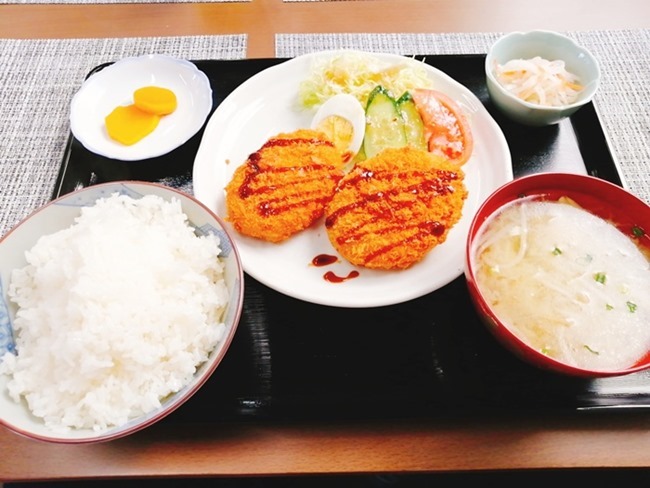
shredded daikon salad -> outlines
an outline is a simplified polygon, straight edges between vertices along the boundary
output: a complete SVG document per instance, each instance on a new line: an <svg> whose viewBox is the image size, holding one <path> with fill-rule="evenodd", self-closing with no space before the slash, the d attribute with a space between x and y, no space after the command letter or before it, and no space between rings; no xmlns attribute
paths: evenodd
<svg viewBox="0 0 650 488"><path fill-rule="evenodd" d="M307 108L317 107L333 96L342 93L347 93L356 97L365 108L369 93L379 84L390 92L396 98L400 96L406 91L416 88L432 88L433 84L427 73L424 63L406 60L402 63L390 63L376 57L362 53L351 51L336 56L317 58L311 70L309 77L301 82L299 89L299 101L301 105Z"/></svg>
<svg viewBox="0 0 650 488"><path fill-rule="evenodd" d="M529 103L546 106L560 106L572 104L577 100L579 94L584 87L580 85L578 77L574 74L566 70L565 62L561 60L548 60L538 56L530 59L513 59L502 65L497 63L495 69L496 78L504 88L519 98Z"/></svg>

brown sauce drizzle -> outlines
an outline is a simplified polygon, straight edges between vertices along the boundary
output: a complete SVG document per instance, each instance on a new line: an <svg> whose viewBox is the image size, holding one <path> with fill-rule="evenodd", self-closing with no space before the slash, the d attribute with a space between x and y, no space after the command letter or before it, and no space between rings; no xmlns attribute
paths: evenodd
<svg viewBox="0 0 650 488"><path fill-rule="evenodd" d="M355 278L359 276L359 271L353 270L346 276L342 277L337 275L331 271L324 274L323 278L327 281L334 283L339 283Z"/></svg>
<svg viewBox="0 0 650 488"><path fill-rule="evenodd" d="M445 226L441 223L436 221L434 222L425 222L414 226L410 226L411 228L416 227L420 230L408 238L407 238L384 246L365 256L364 262L367 266L372 260L381 255L389 252L396 247L407 245L411 242L418 241L427 235L432 235L439 236L443 234L445 230Z"/></svg>
<svg viewBox="0 0 650 488"><path fill-rule="evenodd" d="M282 147L286 146L303 144L312 145L323 145L327 146L334 147L334 143L326 139L302 138L271 138L263 145L261 149L256 152L257 154L263 149L271 147Z"/></svg>
<svg viewBox="0 0 650 488"><path fill-rule="evenodd" d="M455 191L449 182L458 179L458 173L438 169L433 177L432 173L422 171L388 172L376 172L365 170L340 184L339 191L345 189L346 186L355 185L361 180L373 178L380 180L393 180L398 183L386 191L365 194L361 194L359 199L334 211L327 217L325 224L328 228L334 225L338 218L353 211L367 207L369 204L405 193L411 193L420 195L425 204L434 198ZM414 201L399 201L391 200L392 211L412 206ZM399 186L399 181L411 177L416 177L420 179L418 183L404 187ZM374 214L369 216L373 219L382 217L382 215Z"/></svg>
<svg viewBox="0 0 650 488"><path fill-rule="evenodd" d="M266 148L305 145L321 145L334 147L332 142L325 140L301 138L293 138L291 139L270 139L257 151L249 156L247 163L247 171L243 182L239 189L239 196L244 199L257 195L269 194L269 198L260 202L257 208L260 215L267 217L285 212L295 208L308 206L315 203L321 206L330 200L330 195L324 196L317 192L297 195L295 193L273 198L272 195L286 187L295 186L298 182L307 183L329 178L336 184L342 176L329 174L331 169L329 165L316 163L298 166L280 167L260 164L262 157L261 151ZM288 174L295 177L285 177L282 183L256 186L256 183L263 175Z"/></svg>
<svg viewBox="0 0 650 488"><path fill-rule="evenodd" d="M360 275L359 271L353 270L348 273L348 276L340 276L331 271L326 272L323 276L323 279L331 283L341 283L357 277ZM319 254L312 259L312 265L318 267L322 267L330 265L335 263L339 261L339 258L337 256L326 254Z"/></svg>
<svg viewBox="0 0 650 488"><path fill-rule="evenodd" d="M319 254L312 259L312 265L319 267L327 266L332 264L338 261L337 257L333 255L323 254Z"/></svg>
<svg viewBox="0 0 650 488"><path fill-rule="evenodd" d="M439 221L430 221L415 223L405 222L395 222L393 213L399 210L409 208L416 204L417 200L400 200L394 197L407 193L419 195L419 201L428 205L436 197L453 192L454 189L450 182L459 178L458 174L452 171L438 170L432 172L416 171L392 172L375 172L368 170L364 170L339 185L339 189L343 189L347 186L358 185L360 181L373 178L377 180L390 180L391 184L390 189L372 193L360 194L358 199L349 204L343 206L328 215L325 222L326 227L331 228L338 219L347 214L359 210L366 210L366 219L361 219L358 224L347 229L344 234L337 236L337 241L341 244L362 240L368 234L388 235L394 232L412 230L413 234L405 239L387 244L365 256L364 263L366 265L379 256L388 253L396 247L419 241L429 235L442 236L447 227ZM367 209L372 202L390 199L390 205L377 209ZM378 220L387 224L382 227L365 230L369 224ZM418 179L416 183L404 186L399 182L412 180L414 178Z"/></svg>

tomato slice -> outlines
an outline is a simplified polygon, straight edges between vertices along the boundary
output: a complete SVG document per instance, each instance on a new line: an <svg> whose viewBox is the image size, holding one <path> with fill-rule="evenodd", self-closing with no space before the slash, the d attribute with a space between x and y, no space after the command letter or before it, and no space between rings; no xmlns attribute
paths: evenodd
<svg viewBox="0 0 650 488"><path fill-rule="evenodd" d="M464 164L471 156L473 149L473 139L470 127L459 105L452 99L440 91L428 89L414 89L411 94L424 123L429 152L443 156L459 165Z"/></svg>

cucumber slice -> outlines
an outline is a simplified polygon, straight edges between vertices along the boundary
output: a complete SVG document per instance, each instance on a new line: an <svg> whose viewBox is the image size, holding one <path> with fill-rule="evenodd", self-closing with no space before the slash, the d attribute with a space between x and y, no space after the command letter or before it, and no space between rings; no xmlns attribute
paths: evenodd
<svg viewBox="0 0 650 488"><path fill-rule="evenodd" d="M378 86L370 93L366 109L366 128L364 142L364 150L367 158L371 158L385 148L390 147L402 147L407 145L407 141L404 123L396 102L383 87Z"/></svg>
<svg viewBox="0 0 650 488"><path fill-rule="evenodd" d="M405 132L408 146L427 151L427 143L425 135L425 127L416 105L410 93L406 91L397 101L397 106L401 114L404 121Z"/></svg>

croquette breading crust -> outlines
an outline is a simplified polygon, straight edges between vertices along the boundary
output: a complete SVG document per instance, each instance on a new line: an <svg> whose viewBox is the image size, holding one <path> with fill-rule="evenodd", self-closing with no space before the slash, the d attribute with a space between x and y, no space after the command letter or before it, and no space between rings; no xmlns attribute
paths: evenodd
<svg viewBox="0 0 650 488"><path fill-rule="evenodd" d="M374 157L359 163L340 181L333 199L327 204L325 224L330 241L340 254L353 264L375 269L405 269L420 261L435 246L445 241L449 231L461 217L463 204L467 196L463 171L456 165L443 158L415 148L406 147L385 149Z"/></svg>
<svg viewBox="0 0 650 488"><path fill-rule="evenodd" d="M243 164L236 169L232 179L226 187L227 218L239 233L271 242L280 242L309 227L323 215L325 206L333 196L338 182L343 175L344 162L341 154L322 133L311 130L300 130L290 133L283 133L271 138Z"/></svg>

